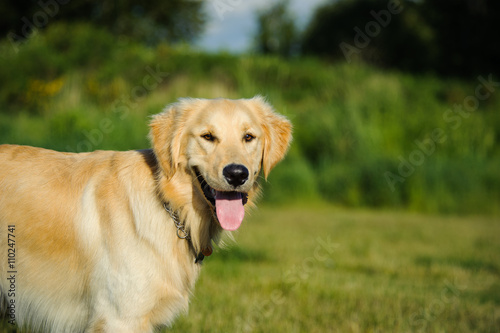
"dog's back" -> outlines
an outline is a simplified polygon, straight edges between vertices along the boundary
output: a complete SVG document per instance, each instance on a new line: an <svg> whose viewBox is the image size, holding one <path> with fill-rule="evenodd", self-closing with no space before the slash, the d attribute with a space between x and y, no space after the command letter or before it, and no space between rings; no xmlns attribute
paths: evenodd
<svg viewBox="0 0 500 333"><path fill-rule="evenodd" d="M133 301L126 305L119 299L113 305L113 295L127 292L127 287L134 286L145 293L143 299L152 303L143 307L145 311L155 305L156 296L147 295L145 284L161 285L164 281L156 276L151 264L155 267L159 265L158 258L142 244L138 244L134 213L154 219L156 211L161 218L168 216L161 206L151 208L155 195L153 166L147 164L152 152L118 152L104 151L80 154L64 153L38 148L10 145L0 145L0 251L6 260L9 256L9 265L0 265L0 287L2 298L7 301L7 320L23 325L27 324L36 332L44 326L49 327L51 332L63 332L96 331L105 324L99 321L99 311L107 311L103 315L107 318L121 315L108 312L125 311L121 308L141 306L141 301L133 299L137 293L131 291L127 298ZM187 304L187 294L176 296L177 300L168 299L171 304L179 303L176 308L185 308ZM147 267L133 262L141 251L146 257ZM162 244L168 249L169 239L164 239ZM140 281L124 281L123 277L135 279ZM150 281L143 277L144 272L150 275ZM143 331L151 329L149 321ZM111 282L115 268L116 280ZM107 293L109 286L117 289ZM141 206L148 214L138 211ZM114 253L117 248L124 253ZM166 225L161 219L159 224Z"/></svg>
<svg viewBox="0 0 500 333"><path fill-rule="evenodd" d="M88 310L84 307L87 276L81 273L87 272L84 252L77 237L74 222L74 217L81 206L77 204L87 180L84 174L77 175L67 171L77 169L75 161L78 155L64 154L42 149L22 146L2 145L0 149L0 229L0 253L10 256L9 266L1 265L0 276L0 285L2 296L7 298L9 322L23 323L29 317L36 326L38 316L52 323L60 323L58 330L64 326L68 328L81 328L88 318Z"/></svg>

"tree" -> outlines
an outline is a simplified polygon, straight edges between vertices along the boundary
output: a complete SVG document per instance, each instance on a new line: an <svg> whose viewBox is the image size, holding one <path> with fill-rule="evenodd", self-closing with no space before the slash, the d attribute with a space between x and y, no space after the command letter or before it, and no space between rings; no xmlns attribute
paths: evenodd
<svg viewBox="0 0 500 333"><path fill-rule="evenodd" d="M495 73L500 75L500 44L498 40L498 20L500 16L500 2L496 0L424 0L421 4L421 12L425 14L426 21L434 32L436 45L440 46L435 66L441 74L452 75L460 74L466 76L476 76L482 74Z"/></svg>
<svg viewBox="0 0 500 333"><path fill-rule="evenodd" d="M356 59L384 67L396 68L416 72L433 72L446 75L468 77L491 73L500 74L500 45L497 41L498 21L500 14L500 2L495 0L332 0L329 4L318 8L305 33L302 43L302 53L316 55L335 60L345 59L350 62Z"/></svg>
<svg viewBox="0 0 500 333"><path fill-rule="evenodd" d="M349 62L355 59L385 67L394 67L413 70L419 68L432 61L435 53L432 47L432 33L421 17L414 2L391 0L339 0L318 8L305 33L302 44L302 51L306 54L314 54L336 60L345 59Z"/></svg>
<svg viewBox="0 0 500 333"><path fill-rule="evenodd" d="M297 50L298 45L297 30L294 23L295 21L288 9L289 0L281 0L266 11L262 11L257 14L258 26L258 30L256 36L256 43L257 51L264 54L278 54L287 57L293 55Z"/></svg>
<svg viewBox="0 0 500 333"><path fill-rule="evenodd" d="M90 22L97 26L102 26L117 35L125 35L152 44L165 40L173 42L180 41L193 41L203 30L206 18L203 12L203 3L199 1L180 0L156 1L144 1L140 3L129 0L105 0L101 1L79 0L35 0L27 1L5 0L0 6L0 34L15 40L21 40L29 37L32 31L36 29L42 29L53 22L60 21L72 22L79 21Z"/></svg>

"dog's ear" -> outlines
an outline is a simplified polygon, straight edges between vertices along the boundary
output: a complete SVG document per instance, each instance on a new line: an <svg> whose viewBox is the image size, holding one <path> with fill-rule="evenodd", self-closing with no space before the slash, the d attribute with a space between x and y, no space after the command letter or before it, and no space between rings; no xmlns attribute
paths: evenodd
<svg viewBox="0 0 500 333"><path fill-rule="evenodd" d="M263 119L262 123L264 134L264 143L262 161L262 165L264 176L266 180L271 170L277 163L283 159L288 149L292 139L292 125L287 118L274 112L273 108L261 96L257 96L250 100L260 111Z"/></svg>
<svg viewBox="0 0 500 333"><path fill-rule="evenodd" d="M150 123L150 131L149 135L153 149L160 167L167 178L169 179L176 173L181 157L181 144L183 128L184 127L182 117L183 114L182 103L175 103L167 106L161 114L154 115Z"/></svg>

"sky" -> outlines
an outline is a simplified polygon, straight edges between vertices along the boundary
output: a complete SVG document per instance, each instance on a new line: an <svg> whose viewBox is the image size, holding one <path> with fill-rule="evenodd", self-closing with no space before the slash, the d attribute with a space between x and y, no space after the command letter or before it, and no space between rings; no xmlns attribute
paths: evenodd
<svg viewBox="0 0 500 333"><path fill-rule="evenodd" d="M252 43L257 27L256 13L261 10L268 8L279 1L276 0L208 0L206 4L207 12L209 16L205 32L196 44L202 49L210 51L217 51L224 50L236 53L248 51L251 47ZM305 26L314 12L318 5L328 2L328 0L290 0L290 10L297 19L297 27L301 28Z"/></svg>

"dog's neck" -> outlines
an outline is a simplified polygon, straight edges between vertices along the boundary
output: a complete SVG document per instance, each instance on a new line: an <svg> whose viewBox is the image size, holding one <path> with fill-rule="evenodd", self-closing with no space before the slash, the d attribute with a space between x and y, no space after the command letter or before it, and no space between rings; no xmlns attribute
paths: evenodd
<svg viewBox="0 0 500 333"><path fill-rule="evenodd" d="M212 245L212 241L216 242L222 229L215 219L215 215L212 208L197 190L192 182L192 177L184 172L179 172L169 179L162 175L160 170L157 180L158 192L160 196L160 200L167 203L169 210L175 214L166 213L172 221L172 227L176 229L177 238L184 238L184 236L189 235L189 240L183 239L178 240L189 242L190 247L195 257L201 262L201 258L200 253L204 256L211 254ZM180 227L176 227L175 220Z"/></svg>
<svg viewBox="0 0 500 333"><path fill-rule="evenodd" d="M155 178L157 189L158 198L162 203L167 203L168 207L174 214L167 213L171 219L178 222L183 228L176 230L180 236L189 234L189 246L195 258L200 258L198 261L201 263L201 255L206 256L211 254L212 246L212 241L217 242L222 229L216 220L216 216L211 206L206 201L202 193L200 193L193 183L193 177L188 170L179 169L171 176L167 177L159 162L153 149L139 151L150 168ZM172 227L176 227L173 221ZM178 239L181 241L187 241L183 239Z"/></svg>
<svg viewBox="0 0 500 333"><path fill-rule="evenodd" d="M194 250L194 246L191 242L191 237L189 233L185 228L185 226L180 220L178 215L170 208L166 202L164 202L163 205L165 209L168 213L173 221L175 226L177 229L176 233L178 238L185 240L190 244L190 248ZM210 244L209 246L205 248L200 252L195 254L195 264L201 264L206 256L210 256L212 253L212 248Z"/></svg>

